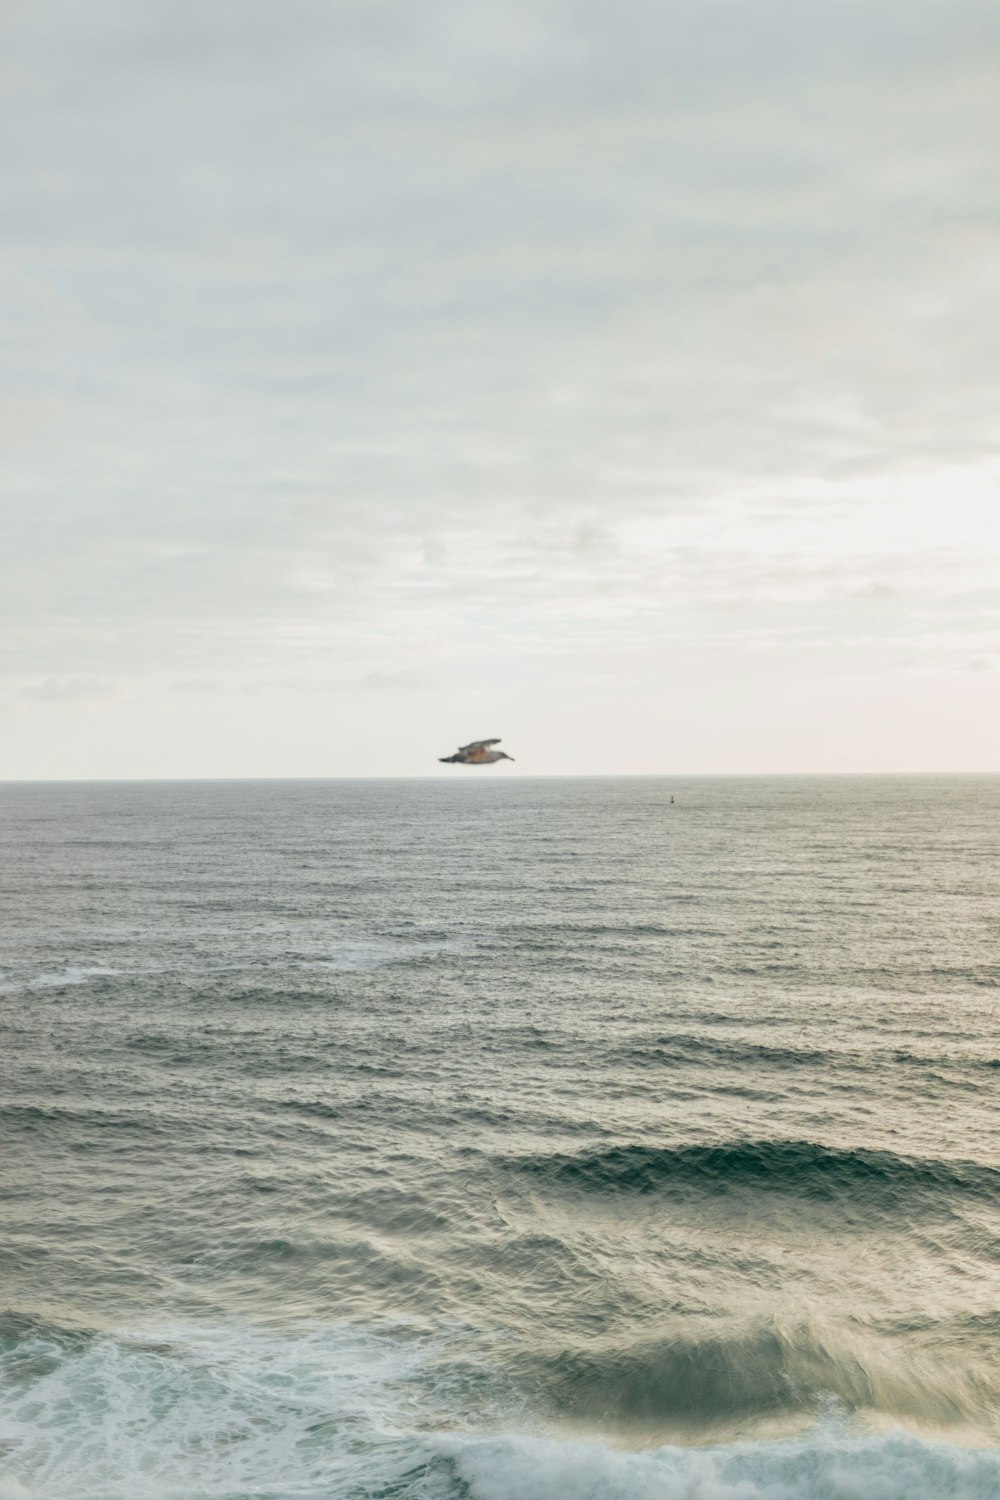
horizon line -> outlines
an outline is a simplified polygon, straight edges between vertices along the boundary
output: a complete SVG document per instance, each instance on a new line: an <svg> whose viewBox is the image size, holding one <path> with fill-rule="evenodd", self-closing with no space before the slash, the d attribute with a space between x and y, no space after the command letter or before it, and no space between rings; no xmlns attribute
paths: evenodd
<svg viewBox="0 0 1000 1500"><path fill-rule="evenodd" d="M320 783L344 781L421 781L460 784L468 783L470 778L456 778L434 773L412 774L287 776L275 775L102 776L0 777L0 786L163 784L199 784ZM532 780L663 779L790 779L816 777L1000 777L1000 768L969 770L940 769L926 770L702 771L632 772L520 773L504 778L509 781Z"/></svg>

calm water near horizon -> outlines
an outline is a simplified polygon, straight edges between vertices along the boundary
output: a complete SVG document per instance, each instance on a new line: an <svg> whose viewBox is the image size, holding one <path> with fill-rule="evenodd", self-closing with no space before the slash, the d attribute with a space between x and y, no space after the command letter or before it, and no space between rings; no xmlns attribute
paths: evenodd
<svg viewBox="0 0 1000 1500"><path fill-rule="evenodd" d="M0 1049L3 1217L0 1233L0 1500L880 1500L997 1500L1000 1480L1000 776L527 778L457 767L454 779L273 782L24 783L0 785Z"/></svg>

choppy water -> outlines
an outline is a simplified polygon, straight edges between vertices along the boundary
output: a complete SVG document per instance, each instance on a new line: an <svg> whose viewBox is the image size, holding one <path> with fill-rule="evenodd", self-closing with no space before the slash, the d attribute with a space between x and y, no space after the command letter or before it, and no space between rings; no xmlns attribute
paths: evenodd
<svg viewBox="0 0 1000 1500"><path fill-rule="evenodd" d="M0 786L4 1217L0 1237L1 1500L633 1500L994 1500L1000 1492L1000 958L1000 778L519 781L465 770L450 781Z"/></svg>

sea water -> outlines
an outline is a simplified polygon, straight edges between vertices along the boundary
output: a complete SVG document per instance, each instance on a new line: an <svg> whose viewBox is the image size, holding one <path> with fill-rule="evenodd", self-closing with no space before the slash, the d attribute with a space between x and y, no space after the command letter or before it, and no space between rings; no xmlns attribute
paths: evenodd
<svg viewBox="0 0 1000 1500"><path fill-rule="evenodd" d="M509 779L492 770L459 768L448 780L231 783L24 784L0 786L0 997L4 1208L0 1236L0 1492L4 1500L827 1500L995 1500L1000 1493L1000 778Z"/></svg>

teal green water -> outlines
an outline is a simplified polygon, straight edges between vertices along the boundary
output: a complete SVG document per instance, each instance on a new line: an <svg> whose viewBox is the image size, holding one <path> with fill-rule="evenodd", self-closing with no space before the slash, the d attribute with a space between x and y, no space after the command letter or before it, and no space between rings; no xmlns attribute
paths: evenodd
<svg viewBox="0 0 1000 1500"><path fill-rule="evenodd" d="M510 779L476 771L445 781L0 786L4 1214L0 1245L0 1500L390 1500L975 1500L1000 1494L1000 961L1000 778Z"/></svg>

